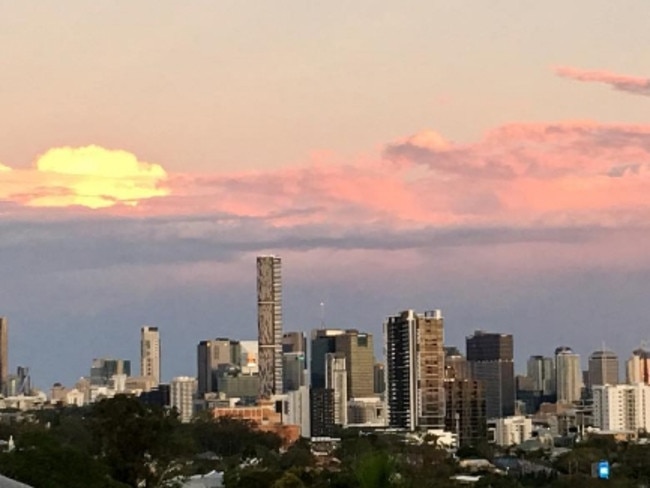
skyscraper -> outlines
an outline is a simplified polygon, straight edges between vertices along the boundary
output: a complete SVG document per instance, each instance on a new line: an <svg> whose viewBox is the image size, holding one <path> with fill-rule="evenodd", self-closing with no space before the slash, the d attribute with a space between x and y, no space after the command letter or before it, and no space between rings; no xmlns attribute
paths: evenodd
<svg viewBox="0 0 650 488"><path fill-rule="evenodd" d="M326 389L332 390L334 411L334 424L341 426L345 426L347 422L348 394L346 358L342 353L328 353L325 358L326 364Z"/></svg>
<svg viewBox="0 0 650 488"><path fill-rule="evenodd" d="M336 353L342 354L345 359L345 366L347 373L347 399L355 398L372 397L374 394L374 353L373 338L372 334L358 332L357 330L346 330L344 334L337 335L335 339L335 349Z"/></svg>
<svg viewBox="0 0 650 488"><path fill-rule="evenodd" d="M541 395L546 397L555 395L555 362L553 358L539 355L534 355L529 358L527 362L527 377L532 383L534 391L541 392Z"/></svg>
<svg viewBox="0 0 650 488"><path fill-rule="evenodd" d="M282 354L282 294L281 271L281 258L274 256L259 256L257 260L258 329L260 390L258 395L262 398L269 398L273 395L283 393Z"/></svg>
<svg viewBox="0 0 650 488"><path fill-rule="evenodd" d="M572 351L569 347L564 346L557 348L555 352L556 368L556 377L557 399L558 403L571 403L579 401L581 397L583 383L582 378L582 372L580 362L580 356Z"/></svg>
<svg viewBox="0 0 650 488"><path fill-rule="evenodd" d="M173 378L170 384L170 406L177 409L179 413L179 419L183 422L188 422L192 419L194 403L193 401L197 388L197 379L190 377L183 376Z"/></svg>
<svg viewBox="0 0 650 488"><path fill-rule="evenodd" d="M639 383L650 384L650 352L643 348L640 348L633 351L633 353L626 363L626 379L628 384L634 384Z"/></svg>
<svg viewBox="0 0 650 488"><path fill-rule="evenodd" d="M8 362L8 319L5 317L0 317L0 391L3 391L3 387L4 388L9 375Z"/></svg>
<svg viewBox="0 0 650 488"><path fill-rule="evenodd" d="M484 383L486 403L486 414L488 418L496 418L514 415L515 407L515 383L514 379L513 338L511 334L491 333L477 330L473 335L466 338L466 352L472 377Z"/></svg>
<svg viewBox="0 0 650 488"><path fill-rule="evenodd" d="M615 385L619 383L619 362L618 357L614 352L603 349L592 353L589 358L588 364L589 378L589 388L598 385Z"/></svg>
<svg viewBox="0 0 650 488"><path fill-rule="evenodd" d="M232 341L226 338L216 338L218 339L201 341L197 347L198 396L201 398L207 393L217 391L217 380L216 376L219 366L233 364L239 366L241 362L241 350L239 341Z"/></svg>
<svg viewBox="0 0 650 488"><path fill-rule="evenodd" d="M444 428L445 416L444 365L443 332L443 318L440 310L429 311L419 315L412 310L406 310L397 315L388 317L384 324L384 344L386 376L386 396L388 423L391 427L403 428L411 430Z"/></svg>
<svg viewBox="0 0 650 488"><path fill-rule="evenodd" d="M143 326L141 329L141 353L140 372L141 376L147 376L152 377L156 385L160 383L160 371L161 351L159 331L157 327Z"/></svg>
<svg viewBox="0 0 650 488"><path fill-rule="evenodd" d="M336 352L336 337L345 333L340 329L318 329L312 331L311 336L310 367L310 372L311 376L310 381L312 388L325 388L325 360L326 354Z"/></svg>

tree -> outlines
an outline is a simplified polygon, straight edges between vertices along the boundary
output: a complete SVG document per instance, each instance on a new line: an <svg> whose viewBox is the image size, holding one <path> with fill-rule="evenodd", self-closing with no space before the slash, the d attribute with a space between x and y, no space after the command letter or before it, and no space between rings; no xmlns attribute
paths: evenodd
<svg viewBox="0 0 650 488"><path fill-rule="evenodd" d="M123 395L119 395L111 399L105 399L95 404L91 412L90 425L99 458L106 463L113 478L118 481L132 487L156 488L181 474L183 469L178 459L188 450L177 436L180 423L176 412L145 405L135 398Z"/></svg>

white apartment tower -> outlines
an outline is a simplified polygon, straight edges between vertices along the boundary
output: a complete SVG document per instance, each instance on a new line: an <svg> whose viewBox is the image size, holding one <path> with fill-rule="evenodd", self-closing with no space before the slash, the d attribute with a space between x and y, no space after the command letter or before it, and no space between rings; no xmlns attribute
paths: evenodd
<svg viewBox="0 0 650 488"><path fill-rule="evenodd" d="M637 431L650 429L650 386L640 383L632 385L598 385L593 387L593 414L594 426L605 431Z"/></svg>
<svg viewBox="0 0 650 488"><path fill-rule="evenodd" d="M259 398L269 398L274 395L283 394L283 372L282 343L283 339L281 261L278 256L259 256L257 260L257 286L258 308L258 343L259 347L258 360L260 383Z"/></svg>
<svg viewBox="0 0 650 488"><path fill-rule="evenodd" d="M329 353L325 355L325 388L333 390L334 408L334 424L342 426L347 426L348 392L347 378L346 357L341 353Z"/></svg>
<svg viewBox="0 0 650 488"><path fill-rule="evenodd" d="M173 378L170 384L170 406L178 410L180 420L185 423L190 421L193 415L194 400L197 390L197 382L196 378L183 376Z"/></svg>
<svg viewBox="0 0 650 488"><path fill-rule="evenodd" d="M141 351L140 374L142 376L152 377L157 386L160 382L160 363L161 359L160 336L158 327L144 326L141 329Z"/></svg>

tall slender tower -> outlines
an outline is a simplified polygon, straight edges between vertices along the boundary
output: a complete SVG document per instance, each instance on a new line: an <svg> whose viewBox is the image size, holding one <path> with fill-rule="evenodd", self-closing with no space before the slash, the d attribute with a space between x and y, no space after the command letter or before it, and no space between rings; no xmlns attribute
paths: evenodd
<svg viewBox="0 0 650 488"><path fill-rule="evenodd" d="M568 346L557 347L555 352L556 370L557 399L558 403L571 403L579 401L581 397L581 391L583 386L582 375L582 371L580 361L580 356L572 351Z"/></svg>
<svg viewBox="0 0 650 488"><path fill-rule="evenodd" d="M8 321L6 317L0 317L0 387L0 391L4 391L8 376Z"/></svg>
<svg viewBox="0 0 650 488"><path fill-rule="evenodd" d="M144 326L141 329L141 361L140 372L141 376L149 376L154 378L156 384L160 384L160 361L161 357L160 350L160 337L158 327Z"/></svg>
<svg viewBox="0 0 650 488"><path fill-rule="evenodd" d="M283 390L282 353L282 342L283 338L282 323L282 294L281 271L281 258L274 256L258 256L257 262L258 327L259 358L258 362L259 366L260 386L259 394L260 398L268 398L276 394L282 394Z"/></svg>
<svg viewBox="0 0 650 488"><path fill-rule="evenodd" d="M384 325L384 346L386 365L386 398L389 426L414 430L425 428L431 429L444 428L445 418L444 365L443 332L443 319L440 309L417 314L411 309L397 315L388 317Z"/></svg>

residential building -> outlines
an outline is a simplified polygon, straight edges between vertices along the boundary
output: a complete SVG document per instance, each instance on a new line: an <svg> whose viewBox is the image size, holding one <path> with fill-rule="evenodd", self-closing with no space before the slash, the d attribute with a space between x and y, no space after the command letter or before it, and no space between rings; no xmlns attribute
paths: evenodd
<svg viewBox="0 0 650 488"><path fill-rule="evenodd" d="M170 406L177 409L179 413L179 417L182 422L189 422L193 415L194 400L197 390L197 382L196 378L184 376L174 377L170 384Z"/></svg>
<svg viewBox="0 0 650 488"><path fill-rule="evenodd" d="M258 338L259 352L260 398L267 399L274 395L282 394L283 390L282 357L282 338L283 340L281 260L278 256L259 256L257 260L257 289L258 311Z"/></svg>
<svg viewBox="0 0 650 488"><path fill-rule="evenodd" d="M375 395L382 395L385 391L385 367L383 363L377 362L374 366L373 371L373 375L374 379L373 384L373 390Z"/></svg>
<svg viewBox="0 0 650 488"><path fill-rule="evenodd" d="M557 399L558 403L572 403L577 402L581 399L583 383L582 378L582 372L580 362L580 356L572 351L571 348L563 346L557 348L555 352L556 366L556 377Z"/></svg>
<svg viewBox="0 0 650 488"><path fill-rule="evenodd" d="M549 397L556 395L556 388L555 383L556 379L555 370L555 362L553 358L539 355L534 355L529 358L527 362L527 377L532 381L532 388L534 391L541 392L541 396Z"/></svg>
<svg viewBox="0 0 650 488"><path fill-rule="evenodd" d="M160 336L158 327L144 326L141 329L141 358L140 375L152 377L155 384L159 384L161 380L161 349Z"/></svg>
<svg viewBox="0 0 650 488"><path fill-rule="evenodd" d="M131 376L131 360L107 358L95 358L92 362L90 377L91 385L102 386L107 386L109 383L113 375L122 375Z"/></svg>
<svg viewBox="0 0 650 488"><path fill-rule="evenodd" d="M348 401L348 427L385 427L387 422L386 413L386 406L384 401L380 398L375 396L366 398L355 398Z"/></svg>
<svg viewBox="0 0 650 488"><path fill-rule="evenodd" d="M286 397L283 402L283 415L282 420L284 424L300 425L301 437L307 438L311 438L310 417L310 390L307 386L302 386L296 390L286 392Z"/></svg>
<svg viewBox="0 0 650 488"><path fill-rule="evenodd" d="M533 428L532 423L532 419L522 416L511 416L509 417L492 419L488 421L488 435L490 440L500 446L506 447L520 444L532 437Z"/></svg>
<svg viewBox="0 0 650 488"><path fill-rule="evenodd" d="M650 386L640 383L633 385L597 385L593 387L593 423L595 427L605 431L650 431Z"/></svg>
<svg viewBox="0 0 650 488"><path fill-rule="evenodd" d="M326 366L326 377L325 388L332 390L333 398L334 424L340 426L346 426L347 422L348 386L348 376L346 356L342 353L328 353L325 358Z"/></svg>
<svg viewBox="0 0 650 488"><path fill-rule="evenodd" d="M445 417L445 430L457 434L460 445L475 445L487 439L486 406L485 394L483 385L480 381L467 379L452 379L445 380L444 385L446 394Z"/></svg>
<svg viewBox="0 0 650 488"><path fill-rule="evenodd" d="M443 318L440 310L427 311L421 315L409 309L397 315L388 317L384 324L384 347L386 366L386 395L388 426L407 429L412 431L420 429L439 429L444 427L445 411L443 329Z"/></svg>
<svg viewBox="0 0 650 488"><path fill-rule="evenodd" d="M466 352L472 378L483 382L485 388L486 414L488 418L512 416L515 412L515 396L514 363L513 355L514 351L513 338L511 334L493 333L482 331L476 331L473 335L466 338Z"/></svg>
<svg viewBox="0 0 650 488"><path fill-rule="evenodd" d="M334 393L332 389L324 388L312 388L310 390L310 423L311 437L330 437L334 436L335 432Z"/></svg>
<svg viewBox="0 0 650 488"><path fill-rule="evenodd" d="M628 384L635 384L637 383L650 384L650 351L643 348L640 348L635 350L626 363L626 380Z"/></svg>
<svg viewBox="0 0 650 488"><path fill-rule="evenodd" d="M305 334L299 331L293 331L284 333L282 339L282 353L301 353L306 354L307 350L307 346Z"/></svg>
<svg viewBox="0 0 650 488"><path fill-rule="evenodd" d="M451 346L444 348L445 352L445 379L457 379L462 380L471 378L470 368L466 358L456 347Z"/></svg>

